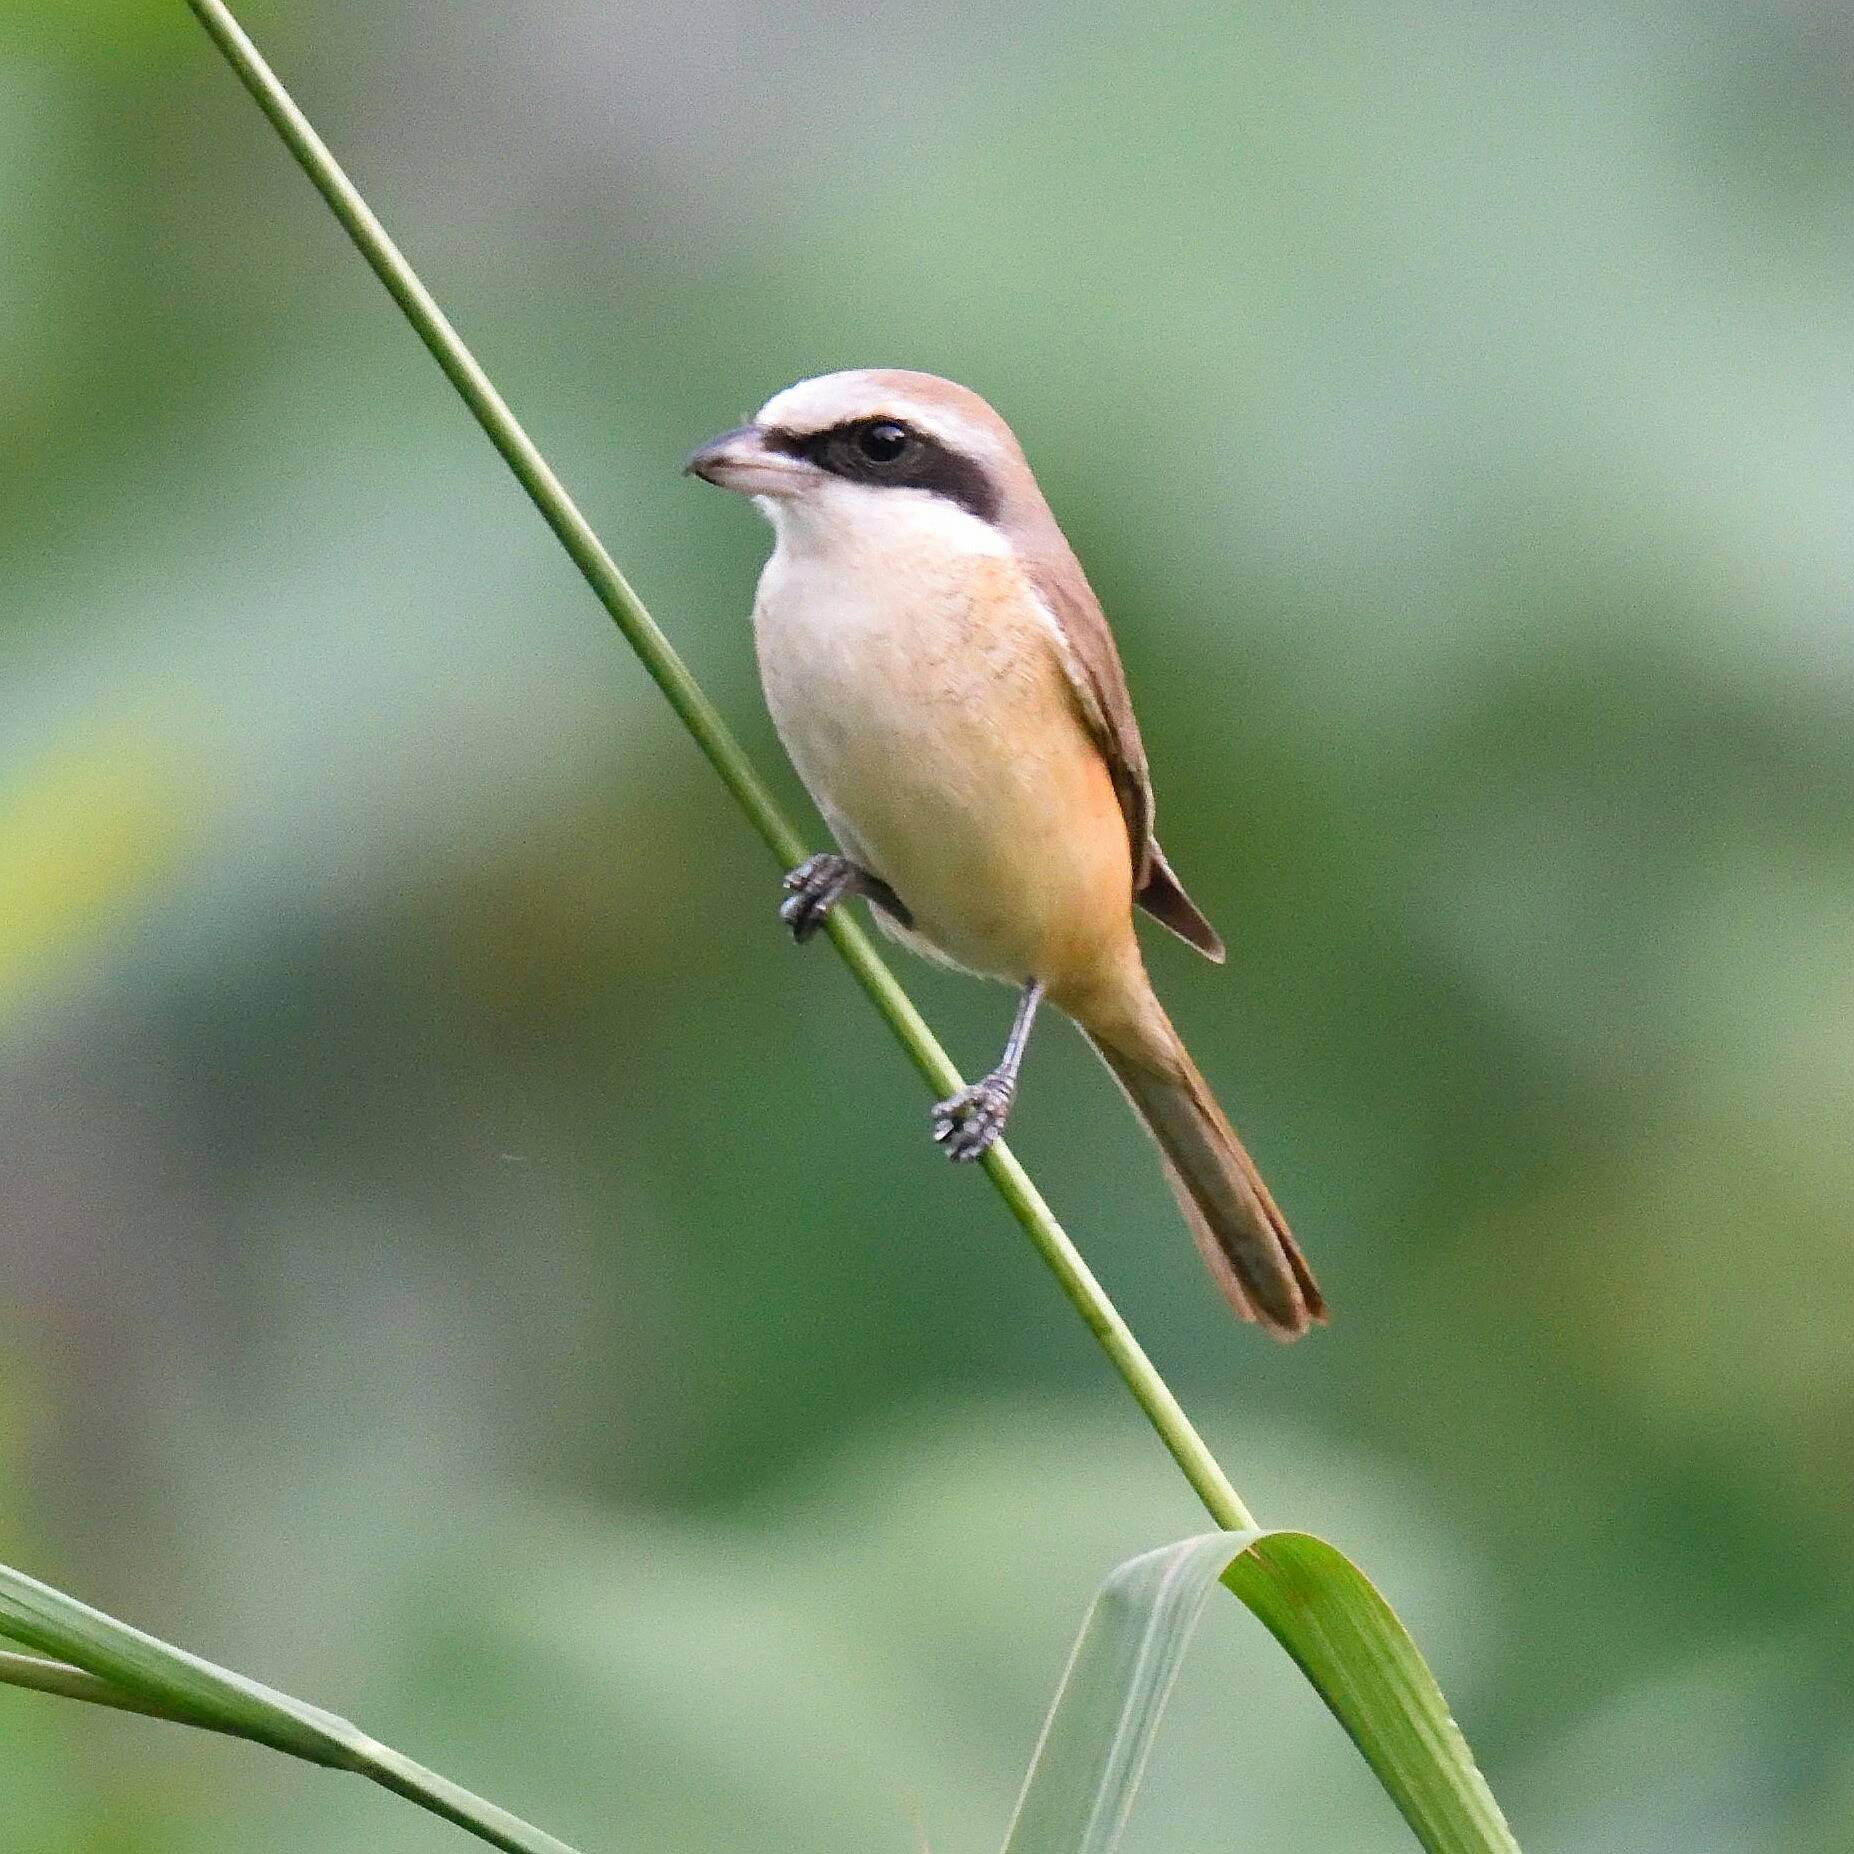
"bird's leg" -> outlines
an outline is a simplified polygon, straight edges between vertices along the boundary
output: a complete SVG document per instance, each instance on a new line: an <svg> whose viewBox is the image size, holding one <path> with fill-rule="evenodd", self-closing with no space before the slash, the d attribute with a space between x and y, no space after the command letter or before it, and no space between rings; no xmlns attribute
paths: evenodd
<svg viewBox="0 0 1854 1854"><path fill-rule="evenodd" d="M1001 1135L1015 1094L1019 1072L1044 988L1041 981L1033 979L1024 986L1002 1057L990 1074L932 1108L933 1136L954 1162L971 1162L982 1157Z"/></svg>
<svg viewBox="0 0 1854 1854"><path fill-rule="evenodd" d="M812 855L785 876L782 885L785 895L777 912L799 944L809 939L823 924L830 911L844 898L858 894L881 908L904 926L912 923L907 909L883 880L842 856L830 852Z"/></svg>

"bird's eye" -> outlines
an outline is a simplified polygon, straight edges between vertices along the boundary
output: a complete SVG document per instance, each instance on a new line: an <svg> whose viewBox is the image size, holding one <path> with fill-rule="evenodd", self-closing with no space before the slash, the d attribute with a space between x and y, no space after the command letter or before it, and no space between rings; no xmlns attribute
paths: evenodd
<svg viewBox="0 0 1854 1854"><path fill-rule="evenodd" d="M857 448L866 459L877 464L890 464L899 459L909 446L911 435L905 426L890 420L874 420L861 425L856 433Z"/></svg>

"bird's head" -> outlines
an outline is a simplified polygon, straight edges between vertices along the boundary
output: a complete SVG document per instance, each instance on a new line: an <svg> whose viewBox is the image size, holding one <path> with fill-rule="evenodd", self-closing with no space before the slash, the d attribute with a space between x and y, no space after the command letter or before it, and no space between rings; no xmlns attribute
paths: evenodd
<svg viewBox="0 0 1854 1854"><path fill-rule="evenodd" d="M720 487L753 497L783 539L845 531L864 537L902 525L916 529L924 523L952 532L977 524L995 538L1043 508L1040 494L1010 427L978 394L938 376L899 370L854 370L802 381L772 397L751 421L696 450L686 470Z"/></svg>

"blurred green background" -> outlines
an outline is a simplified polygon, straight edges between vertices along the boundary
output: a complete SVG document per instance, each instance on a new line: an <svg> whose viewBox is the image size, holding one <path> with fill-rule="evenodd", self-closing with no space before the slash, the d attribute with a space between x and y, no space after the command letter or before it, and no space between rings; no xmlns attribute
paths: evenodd
<svg viewBox="0 0 1854 1854"><path fill-rule="evenodd" d="M1015 1142L1265 1520L1322 1529L1374 1572L1420 1636L1528 1850L1813 1851L1852 1841L1854 866L1854 351L1846 213L1854 166L1854 19L1845 8L903 5L613 7L590 0L272 0L245 18L453 314L708 686L796 801L755 691L745 613L767 536L749 509L678 477L685 451L795 377L852 364L916 365L968 380L1012 418L1117 624L1156 769L1167 848L1233 948L1221 973L1155 935L1154 976L1302 1233L1337 1310L1333 1330L1289 1352L1233 1327L1206 1283L1138 1131L1076 1037L1052 1022L1033 1051ZM362 1724L596 1852L995 1847L1087 1596L1116 1559L1200 1527L1194 1504L987 1187L937 1158L918 1084L833 957L775 930L775 872L530 509L177 0L7 2L0 38L0 1557ZM360 1784L162 1727L0 1693L0 1847L23 1854L455 1849L461 1838ZM1187 1673L1132 1836L1141 1849L1393 1850L1409 1842L1359 1761L1259 1628L1223 1603ZM1007 996L913 967L904 974L969 1068L992 1059Z"/></svg>

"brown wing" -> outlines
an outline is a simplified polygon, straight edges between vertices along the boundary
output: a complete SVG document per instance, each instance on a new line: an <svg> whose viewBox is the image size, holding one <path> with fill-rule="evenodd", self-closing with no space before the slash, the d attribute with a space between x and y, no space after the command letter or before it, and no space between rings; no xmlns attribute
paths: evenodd
<svg viewBox="0 0 1854 1854"><path fill-rule="evenodd" d="M1213 926L1191 900L1167 862L1153 834L1155 806L1148 764L1116 643L1102 609L1072 551L1059 536L1035 551L1019 547L1033 585L1053 618L1061 638L1063 663L1076 694L1078 707L1106 760L1126 823L1133 856L1135 900L1159 921L1214 961L1222 962L1225 949Z"/></svg>
<svg viewBox="0 0 1854 1854"><path fill-rule="evenodd" d="M1049 548L1025 560L1030 580L1054 620L1062 642L1062 657L1084 719L1106 759L1127 825L1134 860L1135 890L1143 888L1152 867L1152 826L1154 807L1148 765L1116 644L1101 608L1073 554L1063 544L1060 554Z"/></svg>
<svg viewBox="0 0 1854 1854"><path fill-rule="evenodd" d="M1223 964L1226 954L1224 945L1214 927L1192 900L1175 874L1155 839L1152 845L1152 865L1147 881L1135 896L1137 904L1174 933L1201 952L1214 963Z"/></svg>

